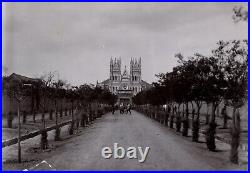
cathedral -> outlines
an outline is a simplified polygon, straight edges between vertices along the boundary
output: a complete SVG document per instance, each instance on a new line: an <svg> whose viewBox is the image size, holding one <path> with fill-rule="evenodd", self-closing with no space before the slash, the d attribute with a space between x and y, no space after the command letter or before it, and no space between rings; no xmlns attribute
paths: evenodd
<svg viewBox="0 0 250 173"><path fill-rule="evenodd" d="M106 80L100 83L97 84L100 86L109 89L112 93L118 96L118 104L122 103L125 104L132 103L132 97L141 91L147 89L151 87L151 85L141 79L141 66L142 66L141 62L141 58L137 59L135 59L131 58L130 63L130 67L128 71L127 67L126 65L122 73L121 64L121 58L117 59L118 58L112 59L111 57L110 62L110 70L109 79Z"/></svg>

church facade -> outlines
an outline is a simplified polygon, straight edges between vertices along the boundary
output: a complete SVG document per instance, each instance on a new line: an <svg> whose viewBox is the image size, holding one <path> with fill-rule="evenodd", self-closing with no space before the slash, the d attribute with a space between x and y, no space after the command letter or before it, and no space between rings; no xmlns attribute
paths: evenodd
<svg viewBox="0 0 250 173"><path fill-rule="evenodd" d="M121 58L117 59L117 58L112 59L111 57L110 62L110 69L109 78L106 80L100 83L97 84L100 86L109 89L112 93L118 96L118 104L122 103L125 104L132 103L132 97L138 93L143 90L150 89L151 85L141 79L142 74L141 67L142 67L141 58L137 59L131 58L130 63L130 67L128 70L126 65L122 72L121 65Z"/></svg>

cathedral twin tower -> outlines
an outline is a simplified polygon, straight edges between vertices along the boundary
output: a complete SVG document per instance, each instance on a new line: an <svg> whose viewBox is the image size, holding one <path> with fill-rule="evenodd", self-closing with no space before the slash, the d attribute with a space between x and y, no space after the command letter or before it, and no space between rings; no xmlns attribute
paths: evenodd
<svg viewBox="0 0 250 173"><path fill-rule="evenodd" d="M123 72L121 70L121 58L111 58L110 61L110 73L109 78L100 83L98 83L98 85L104 88L109 89L109 91L118 96L117 104L118 103L119 104L123 103L124 104L132 103L132 97L134 96L141 91L147 89L151 87L151 85L141 79L141 69L142 65L141 62L141 58L137 59L133 58L131 58L130 62L130 66L129 73L126 66Z"/></svg>
<svg viewBox="0 0 250 173"><path fill-rule="evenodd" d="M129 75L126 66L122 74L121 72L121 58L117 59L116 57L115 59L111 58L110 61L110 80L113 81L121 81L124 79L128 79L126 80L134 83L135 82L140 82L141 80L141 58L138 59L138 60L134 58L131 58L130 63L130 71Z"/></svg>

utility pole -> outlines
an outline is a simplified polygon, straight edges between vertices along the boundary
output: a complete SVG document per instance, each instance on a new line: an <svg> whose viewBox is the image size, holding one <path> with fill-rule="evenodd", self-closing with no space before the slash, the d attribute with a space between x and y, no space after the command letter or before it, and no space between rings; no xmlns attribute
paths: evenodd
<svg viewBox="0 0 250 173"><path fill-rule="evenodd" d="M18 100L18 111L17 109L18 117L18 163L21 163L21 143L20 145L21 139L20 140L21 137L21 123L20 118L21 120L20 115L20 100Z"/></svg>

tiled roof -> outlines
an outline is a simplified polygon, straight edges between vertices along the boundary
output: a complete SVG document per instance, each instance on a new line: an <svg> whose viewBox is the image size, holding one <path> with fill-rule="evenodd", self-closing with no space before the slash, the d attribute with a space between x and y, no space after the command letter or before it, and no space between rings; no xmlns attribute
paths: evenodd
<svg viewBox="0 0 250 173"><path fill-rule="evenodd" d="M8 78L9 81L16 81L26 83L33 82L37 82L41 80L36 78L31 78L21 75L14 73L12 73Z"/></svg>

